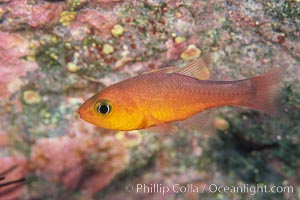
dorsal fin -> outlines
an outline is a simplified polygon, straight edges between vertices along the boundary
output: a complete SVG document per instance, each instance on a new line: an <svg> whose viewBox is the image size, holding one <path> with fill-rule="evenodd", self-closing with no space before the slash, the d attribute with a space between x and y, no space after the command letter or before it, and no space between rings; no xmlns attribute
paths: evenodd
<svg viewBox="0 0 300 200"><path fill-rule="evenodd" d="M211 78L211 74L208 68L210 61L210 55L207 55L194 61L190 63L184 67L177 70L174 72L177 73L184 74L184 75L196 78L202 80L208 80Z"/></svg>
<svg viewBox="0 0 300 200"><path fill-rule="evenodd" d="M156 73L172 73L177 70L179 69L176 67L163 67L165 68L155 69L151 70L143 73L143 74Z"/></svg>
<svg viewBox="0 0 300 200"><path fill-rule="evenodd" d="M177 73L192 77L202 80L208 80L212 78L211 72L210 72L208 67L211 59L209 54L207 55L202 57L190 63L184 67L183 68L175 67L168 67L157 69L152 70L144 73L142 74L157 73Z"/></svg>

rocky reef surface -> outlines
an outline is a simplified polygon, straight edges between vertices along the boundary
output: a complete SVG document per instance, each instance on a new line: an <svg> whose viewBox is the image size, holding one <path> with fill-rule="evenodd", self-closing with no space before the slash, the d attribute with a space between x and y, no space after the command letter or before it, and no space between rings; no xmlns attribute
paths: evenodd
<svg viewBox="0 0 300 200"><path fill-rule="evenodd" d="M0 187L0 199L186 199L247 199L251 197L258 199L300 199L300 81L300 0L237 1L205 0L146 0L140 1L118 0L0 0L0 177L5 177L0 183L26 176L26 182ZM173 134L162 134L147 130L127 132L117 132L100 129L80 120L77 111L80 104L89 97L103 88L119 81L151 70L169 66L181 66L208 53L212 55L211 69L218 80L237 80L261 74L283 65L288 67L279 98L282 105L282 114L277 117L270 117L253 110L227 107L218 109L213 118L215 131L208 135L183 125ZM237 186L241 185L258 186L291 186L294 191L260 192L212 192L208 187L215 184L221 186ZM176 188L165 193L159 192L136 191L139 184L150 187L156 184L161 187ZM197 192L191 189L196 188L202 189Z"/></svg>

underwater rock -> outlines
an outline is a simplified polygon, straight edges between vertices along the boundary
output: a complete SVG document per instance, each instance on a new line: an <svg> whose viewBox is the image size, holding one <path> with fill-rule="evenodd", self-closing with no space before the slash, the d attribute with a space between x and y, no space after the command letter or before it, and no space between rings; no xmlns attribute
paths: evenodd
<svg viewBox="0 0 300 200"><path fill-rule="evenodd" d="M11 31L15 31L23 28L27 25L33 28L44 28L49 27L55 24L59 19L60 14L63 9L63 5L59 3L52 3L46 2L34 4L30 3L30 1L26 0L25 1L21 0L15 0L3 5L2 8L2 12L7 13L3 17L3 21L0 26L0 30Z"/></svg>
<svg viewBox="0 0 300 200"><path fill-rule="evenodd" d="M132 148L137 146L141 144L143 140L143 135L139 132L141 131L133 131L127 132L121 131L117 133L116 134L116 138L121 141L123 145L129 148Z"/></svg>
<svg viewBox="0 0 300 200"><path fill-rule="evenodd" d="M69 62L68 64L67 62L67 70L70 72L76 72L81 69L80 68L80 67L74 63L73 62Z"/></svg>
<svg viewBox="0 0 300 200"><path fill-rule="evenodd" d="M177 59L181 56L180 55L184 50L186 46L185 42L184 41L179 43L173 40L174 39L171 39L167 40L165 44L167 48L166 57L168 59Z"/></svg>
<svg viewBox="0 0 300 200"><path fill-rule="evenodd" d="M114 52L114 47L112 45L108 44L104 44L103 47L102 52L105 54L110 54Z"/></svg>
<svg viewBox="0 0 300 200"><path fill-rule="evenodd" d="M186 38L181 36L177 36L175 39L175 43L178 44L182 43L186 41Z"/></svg>
<svg viewBox="0 0 300 200"><path fill-rule="evenodd" d="M96 35L100 36L104 39L108 39L112 37L111 30L114 26L116 23L116 19L114 15L110 12L102 12L92 9L85 9L79 12L78 11L76 23L78 23L84 26L84 25L88 26L91 31L95 32Z"/></svg>
<svg viewBox="0 0 300 200"><path fill-rule="evenodd" d="M0 95L1 127L4 131L0 133L1 156L11 152L30 156L28 185L21 198L36 199L76 199L80 198L111 199L168 199L198 199L199 195L178 193L170 195L129 193L123 190L126 183L150 183L183 184L194 183L201 186L213 182L220 185L249 181L279 185L282 177L287 180L294 178L295 188L299 188L299 180L295 178L299 172L299 135L297 131L299 124L299 51L299 1L200 1L160 0L138 1L110 0L70 0L62 1L2 0L0 11ZM150 131L122 132L111 132L94 127L80 120L76 111L81 103L104 87L148 71L170 66L177 67L208 53L212 54L212 61L209 67L218 80L243 79L263 73L287 64L288 68L284 86L279 99L284 102L283 117L272 118L248 110L225 108L215 122L216 134L205 135L196 130L181 126L178 132L168 135L160 135ZM240 199L250 194L208 193L200 194L203 199ZM280 147L258 150L263 144L276 141ZM270 194L259 194L258 199L274 198ZM295 194L276 194L275 198L281 199ZM280 177L265 168L272 167L280 173ZM25 101L20 101L28 91L35 101L25 96Z"/></svg>
<svg viewBox="0 0 300 200"><path fill-rule="evenodd" d="M59 21L63 26L67 26L69 25L75 20L76 16L76 12L72 11L64 11L60 13L60 17Z"/></svg>
<svg viewBox="0 0 300 200"><path fill-rule="evenodd" d="M0 160L0 169L1 177L5 177L5 179L1 180L0 183L1 184L12 181L17 180L19 180L25 177L28 173L27 166L27 162L24 157L20 156L12 156L10 157L1 157ZM20 199L25 190L24 189L24 182L18 182L20 183L15 183L4 187L0 187L0 199Z"/></svg>
<svg viewBox="0 0 300 200"><path fill-rule="evenodd" d="M23 83L20 78L20 77L25 75L27 72L35 70L38 67L36 62L28 61L21 59L28 55L32 54L31 43L28 39L28 35L24 34L0 32L0 74L1 78L0 83L0 91L1 89L0 96L2 98L7 98L13 93L18 90Z"/></svg>
<svg viewBox="0 0 300 200"><path fill-rule="evenodd" d="M45 178L51 181L62 183L67 188L71 190L78 190L85 191L92 194L100 190L109 184L115 176L125 168L129 162L129 155L127 149L117 140L111 136L94 137L86 135L72 137L64 136L60 138L42 139L38 141L32 148L31 163L34 169L40 171Z"/></svg>
<svg viewBox="0 0 300 200"><path fill-rule="evenodd" d="M111 31L111 32L114 37L117 37L123 34L124 30L124 29L120 24L116 24Z"/></svg>
<svg viewBox="0 0 300 200"><path fill-rule="evenodd" d="M8 144L8 135L5 133L1 131L0 134L0 148L3 147L7 146ZM1 125L0 127L2 128Z"/></svg>
<svg viewBox="0 0 300 200"><path fill-rule="evenodd" d="M215 118L213 124L214 122L214 127L219 130L225 131L226 130L229 128L229 123L224 119L220 117L217 117Z"/></svg>
<svg viewBox="0 0 300 200"><path fill-rule="evenodd" d="M37 91L31 90L27 90L23 92L23 101L28 104L36 104L40 102L41 101L41 97L39 93Z"/></svg>
<svg viewBox="0 0 300 200"><path fill-rule="evenodd" d="M192 60L198 58L201 54L201 50L196 46L192 44L191 46L190 44L184 52L182 52L181 57L182 59L187 61L188 60Z"/></svg>

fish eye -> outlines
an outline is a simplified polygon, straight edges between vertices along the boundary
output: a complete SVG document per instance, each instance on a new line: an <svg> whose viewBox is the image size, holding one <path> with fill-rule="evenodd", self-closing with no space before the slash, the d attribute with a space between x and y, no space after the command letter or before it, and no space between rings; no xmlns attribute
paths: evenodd
<svg viewBox="0 0 300 200"><path fill-rule="evenodd" d="M110 113L111 109L111 106L106 103L107 102L104 102L100 103L97 107L97 112L103 115L105 115L109 113Z"/></svg>

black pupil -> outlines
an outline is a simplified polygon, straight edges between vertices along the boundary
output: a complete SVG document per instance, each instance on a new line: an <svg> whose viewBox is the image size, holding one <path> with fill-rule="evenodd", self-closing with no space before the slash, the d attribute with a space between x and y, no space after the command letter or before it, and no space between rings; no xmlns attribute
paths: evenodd
<svg viewBox="0 0 300 200"><path fill-rule="evenodd" d="M98 108L98 112L100 112L102 114L107 114L110 110L109 111L109 106L107 105L99 105Z"/></svg>

